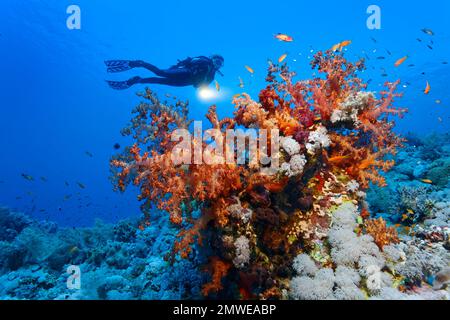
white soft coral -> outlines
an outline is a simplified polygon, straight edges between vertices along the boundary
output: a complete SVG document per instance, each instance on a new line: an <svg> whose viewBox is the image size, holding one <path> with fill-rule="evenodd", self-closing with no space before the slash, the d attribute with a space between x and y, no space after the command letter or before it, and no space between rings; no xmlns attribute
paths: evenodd
<svg viewBox="0 0 450 320"><path fill-rule="evenodd" d="M332 123L343 122L352 122L355 126L358 122L358 114L369 106L369 102L375 98L373 92L367 92L361 91L356 93L351 94L347 97L345 101L340 104L340 108L333 111L330 119Z"/></svg>
<svg viewBox="0 0 450 320"><path fill-rule="evenodd" d="M233 259L233 263L237 268L241 268L245 267L248 263L250 259L250 250L249 239L244 236L240 236L240 237L236 239L234 243L235 249L235 258Z"/></svg>
<svg viewBox="0 0 450 320"><path fill-rule="evenodd" d="M320 126L317 129L309 134L308 141L306 144L306 148L310 154L314 154L317 149L329 147L331 142L328 136L326 127Z"/></svg>
<svg viewBox="0 0 450 320"><path fill-rule="evenodd" d="M290 156L292 156L299 153L300 151L300 144L294 139L290 136L289 137L285 137L281 138L281 146L286 153Z"/></svg>

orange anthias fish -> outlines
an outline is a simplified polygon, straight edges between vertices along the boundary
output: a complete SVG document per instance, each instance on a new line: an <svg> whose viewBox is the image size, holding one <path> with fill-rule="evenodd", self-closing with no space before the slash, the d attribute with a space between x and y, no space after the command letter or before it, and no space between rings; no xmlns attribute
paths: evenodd
<svg viewBox="0 0 450 320"><path fill-rule="evenodd" d="M294 41L292 37L285 34L283 34L279 33L274 36L274 37L280 41L287 42L292 42Z"/></svg>
<svg viewBox="0 0 450 320"><path fill-rule="evenodd" d="M281 55L278 60L279 63L281 63L286 59L287 55L286 53L282 55Z"/></svg>
<svg viewBox="0 0 450 320"><path fill-rule="evenodd" d="M427 82L426 87L424 91L425 94L429 94L429 93L431 89L431 87L428 81Z"/></svg>
<svg viewBox="0 0 450 320"><path fill-rule="evenodd" d="M248 71L249 72L252 74L254 73L254 70L250 67L247 65L245 65L245 67Z"/></svg>
<svg viewBox="0 0 450 320"><path fill-rule="evenodd" d="M220 90L220 85L218 81L216 79L215 81L215 86L217 91L219 92Z"/></svg>
<svg viewBox="0 0 450 320"><path fill-rule="evenodd" d="M428 179L421 179L422 182L427 184L431 184L434 182L432 180Z"/></svg>
<svg viewBox="0 0 450 320"><path fill-rule="evenodd" d="M408 56L405 56L401 58L396 61L394 65L396 66L394 67L398 67L405 62L408 58Z"/></svg>
<svg viewBox="0 0 450 320"><path fill-rule="evenodd" d="M344 40L346 41L343 41L339 43L334 45L331 50L334 51L338 51L336 50L342 51L344 47L345 47L351 44L353 42L349 40Z"/></svg>
<svg viewBox="0 0 450 320"><path fill-rule="evenodd" d="M345 156L338 156L332 157L328 159L328 162L333 163L339 163L349 158L349 156L347 155Z"/></svg>

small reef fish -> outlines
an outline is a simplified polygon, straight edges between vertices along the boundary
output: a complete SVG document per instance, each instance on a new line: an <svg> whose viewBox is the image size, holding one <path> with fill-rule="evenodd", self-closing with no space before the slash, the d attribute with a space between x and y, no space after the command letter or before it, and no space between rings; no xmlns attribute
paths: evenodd
<svg viewBox="0 0 450 320"><path fill-rule="evenodd" d="M287 55L286 53L284 54L283 54L279 57L278 62L279 63L281 63L286 59Z"/></svg>
<svg viewBox="0 0 450 320"><path fill-rule="evenodd" d="M339 43L334 45L331 49L331 51L338 51L336 50L342 51L344 47L345 47L351 44L353 42L349 40L344 40L346 41L343 41Z"/></svg>
<svg viewBox="0 0 450 320"><path fill-rule="evenodd" d="M280 41L287 42L292 42L294 41L293 37L290 36L286 34L279 33L274 36L274 37Z"/></svg>
<svg viewBox="0 0 450 320"><path fill-rule="evenodd" d="M73 254L75 252L79 250L80 249L76 246L73 246L73 247L69 249L69 254Z"/></svg>
<svg viewBox="0 0 450 320"><path fill-rule="evenodd" d="M65 186L68 187L69 185L69 184L66 180L65 182Z"/></svg>
<svg viewBox="0 0 450 320"><path fill-rule="evenodd" d="M46 177L42 176L41 178L40 176L41 181L46 182L48 181Z"/></svg>
<svg viewBox="0 0 450 320"><path fill-rule="evenodd" d="M434 31L430 29L427 28L423 28L421 31L426 34L431 35L429 36L434 36Z"/></svg>
<svg viewBox="0 0 450 320"><path fill-rule="evenodd" d="M90 157L91 157L92 159L93 155L91 152L87 151L86 150L85 154Z"/></svg>
<svg viewBox="0 0 450 320"><path fill-rule="evenodd" d="M237 85L241 88L244 88L244 83L241 77L238 77L239 81L239 85Z"/></svg>
<svg viewBox="0 0 450 320"><path fill-rule="evenodd" d="M394 65L396 66L394 67L398 67L405 62L408 58L408 56L404 56L406 57L403 57L397 60Z"/></svg>
<svg viewBox="0 0 450 320"><path fill-rule="evenodd" d="M250 72L252 74L254 74L254 70L250 67L251 66L245 65L245 67L249 73Z"/></svg>
<svg viewBox="0 0 450 320"><path fill-rule="evenodd" d="M70 193L69 195L65 195L64 197L64 201L65 201L69 200L72 196Z"/></svg>
<svg viewBox="0 0 450 320"><path fill-rule="evenodd" d="M113 146L114 149L117 150L121 148L120 144L119 143L115 143Z"/></svg>
<svg viewBox="0 0 450 320"><path fill-rule="evenodd" d="M433 50L433 47L429 45L426 46L431 50Z"/></svg>
<svg viewBox="0 0 450 320"><path fill-rule="evenodd" d="M426 87L424 91L425 94L429 94L429 93L431 89L431 87L428 81L427 82Z"/></svg>
<svg viewBox="0 0 450 320"><path fill-rule="evenodd" d="M332 157L328 159L328 162L335 163L339 163L349 158L348 154L347 156L338 156Z"/></svg>
<svg viewBox="0 0 450 320"><path fill-rule="evenodd" d="M30 175L23 173L20 175L25 179L29 181L34 181L34 177Z"/></svg>
<svg viewBox="0 0 450 320"><path fill-rule="evenodd" d="M439 100L435 100L436 105L437 104L441 104L441 100L437 99Z"/></svg>
<svg viewBox="0 0 450 320"><path fill-rule="evenodd" d="M79 182L77 182L77 184L81 189L85 189L87 187L85 185Z"/></svg>
<svg viewBox="0 0 450 320"><path fill-rule="evenodd" d="M428 179L421 179L422 182L427 184L431 184L434 182L432 180Z"/></svg>
<svg viewBox="0 0 450 320"><path fill-rule="evenodd" d="M220 91L220 85L218 81L216 79L215 82L215 87L218 92Z"/></svg>
<svg viewBox="0 0 450 320"><path fill-rule="evenodd" d="M239 93L234 95L233 94L232 98L235 99L240 97L242 95Z"/></svg>

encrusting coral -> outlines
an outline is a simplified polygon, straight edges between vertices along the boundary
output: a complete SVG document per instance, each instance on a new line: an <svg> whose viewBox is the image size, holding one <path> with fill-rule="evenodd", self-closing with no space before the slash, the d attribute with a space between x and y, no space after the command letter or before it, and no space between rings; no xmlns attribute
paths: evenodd
<svg viewBox="0 0 450 320"><path fill-rule="evenodd" d="M354 287L341 281L342 274L350 274L354 284L359 280L355 272L342 267L333 271L333 262L326 256L343 255L341 249L329 252L326 243L336 207L349 202L356 208L364 203L364 191L373 183L383 186L385 182L380 170L388 171L395 163L385 157L395 153L403 140L392 132L393 124L390 116L402 116L405 110L392 107L398 82L386 84L387 90L378 94L365 91L366 86L356 73L364 68L363 62L350 63L341 54L328 51L317 53L311 63L313 69L317 69L322 76L309 80L294 81L295 75L284 65L269 64L267 87L260 91L258 102L245 93L232 99L236 110L233 118L219 119L214 105L210 108L206 116L215 132L214 139L216 145L225 146L225 152L220 153L198 137L182 141L193 153L180 153L176 148L179 139L172 140L175 129L188 129L187 105L166 106L148 89L142 97L146 99L135 111L137 115L123 133L134 138L135 144L112 160L111 165L116 185L122 191L131 183L139 187L145 215L143 225L147 225L152 205L168 213L172 222L180 227L179 240L175 243L172 258L178 253L184 258L188 258L194 248L211 251L212 282L203 287L203 293L212 297L283 298L289 289L292 263L298 254L303 253L313 257L327 267L315 273L315 281L303 279L300 286L314 287L315 282L323 283L327 293L318 293L314 297L327 298L334 282L341 284L341 296L361 297ZM245 164L237 163L238 154L234 142L227 135L227 129L267 129L269 146L275 146L278 131L280 150L270 148L257 154L256 159L249 159L250 147L246 149ZM360 233L376 231L377 245L381 247L395 241L389 229L382 230L368 222L365 229L361 223ZM381 254L370 235L363 234L356 238L359 246L370 248L376 256ZM171 156L177 152L187 162L175 164ZM204 161L195 161L195 151L200 146ZM231 152L233 162L225 161L227 152ZM280 164L274 171L272 165L276 159ZM256 140L260 146L263 138L257 136ZM270 158L273 163L264 163L264 158Z"/></svg>

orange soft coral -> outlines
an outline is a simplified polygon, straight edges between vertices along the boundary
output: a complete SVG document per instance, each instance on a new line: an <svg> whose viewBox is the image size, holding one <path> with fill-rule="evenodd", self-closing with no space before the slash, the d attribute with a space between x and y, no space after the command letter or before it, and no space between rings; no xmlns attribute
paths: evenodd
<svg viewBox="0 0 450 320"><path fill-rule="evenodd" d="M386 221L381 217L377 219L366 220L364 224L366 232L374 238L374 241L381 250L382 250L384 246L394 243L395 244L399 242L398 235L394 227L386 227Z"/></svg>
<svg viewBox="0 0 450 320"><path fill-rule="evenodd" d="M222 288L222 280L227 274L231 266L230 264L221 260L217 257L212 257L209 265L211 272L211 278L212 276L211 282L204 285L202 289L202 295L207 296L212 292L219 292Z"/></svg>
<svg viewBox="0 0 450 320"><path fill-rule="evenodd" d="M171 256L190 257L195 243L207 245L214 256L210 261L212 281L204 286L202 291L205 296L222 290L222 279L233 268L240 269L229 274L227 281L246 282L245 286L239 286L246 297L279 297L286 266L298 252L312 249L325 238L331 221L330 208L344 200L361 201L356 191L368 188L371 183L386 185L380 171L389 170L395 163L389 158L403 142L393 131L392 116L402 116L405 110L393 108L397 83L387 84L388 89L379 95L365 91L366 87L356 73L364 68L363 62L350 63L340 54L329 51L316 53L311 66L319 71L320 76L311 80L294 81L295 74L284 65L270 64L267 78L268 84L260 93L256 102L245 92L232 100L235 110L232 118L219 119L215 106L210 107L206 116L213 130L209 131L215 148L195 136L186 142L193 152L189 157L192 163L173 163L171 156L176 146L172 138L173 129L189 129L186 104L180 103L174 106L165 106L148 90L141 96L147 99L134 110L135 116L123 133L134 138L136 143L114 158L111 163L117 188L123 191L129 183L140 187L139 199L145 202L142 206L147 219L152 205L169 214L170 220L181 229L175 242ZM250 147L240 151L226 131L238 127L244 129L266 129L268 147L252 158ZM373 236L379 247L398 241L395 230L387 227L384 220L366 220L365 231ZM233 264L238 251L234 241L241 237L247 239L246 253L250 262L244 266ZM271 139L279 136L287 143L278 150L271 149L280 143ZM242 155L246 163L229 163ZM278 160L262 164L263 157ZM263 138L258 137L252 140L260 146ZM198 148L202 150L199 162L196 158ZM351 191L347 188L350 180L355 187ZM280 167L271 165L280 161ZM250 136L241 140L250 141Z"/></svg>

